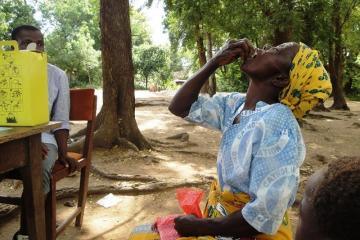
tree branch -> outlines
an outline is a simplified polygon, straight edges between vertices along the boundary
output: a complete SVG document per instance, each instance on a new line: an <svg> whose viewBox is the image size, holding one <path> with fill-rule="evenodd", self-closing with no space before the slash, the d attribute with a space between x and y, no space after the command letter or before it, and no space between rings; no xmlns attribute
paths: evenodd
<svg viewBox="0 0 360 240"><path fill-rule="evenodd" d="M340 25L341 30L345 24L349 19L351 15L352 11L356 6L358 4L358 0L353 0L344 17L343 21Z"/></svg>

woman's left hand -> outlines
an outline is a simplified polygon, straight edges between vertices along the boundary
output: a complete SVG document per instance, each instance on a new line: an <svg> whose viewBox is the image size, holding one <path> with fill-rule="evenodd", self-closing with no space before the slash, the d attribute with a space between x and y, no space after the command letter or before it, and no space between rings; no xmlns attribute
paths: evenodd
<svg viewBox="0 0 360 240"><path fill-rule="evenodd" d="M205 234L210 230L205 226L207 225L205 219L197 218L196 216L192 215L184 215L186 216L181 216L174 219L175 224L175 228L179 235L184 237L195 236L202 236L207 235L209 234Z"/></svg>

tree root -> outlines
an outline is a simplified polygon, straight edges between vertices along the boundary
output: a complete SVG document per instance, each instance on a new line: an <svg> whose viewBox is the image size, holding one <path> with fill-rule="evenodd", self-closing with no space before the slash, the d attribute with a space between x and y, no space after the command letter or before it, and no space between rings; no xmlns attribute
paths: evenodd
<svg viewBox="0 0 360 240"><path fill-rule="evenodd" d="M148 137L148 141L153 145L173 145L173 143L169 142L162 141L157 139L149 138Z"/></svg>
<svg viewBox="0 0 360 240"><path fill-rule="evenodd" d="M327 116L319 114L311 114L311 113L307 115L307 118L314 119L326 119L337 120L341 120L340 118L329 116Z"/></svg>
<svg viewBox="0 0 360 240"><path fill-rule="evenodd" d="M19 209L19 206L12 205L0 204L0 219L2 219L6 217L10 217L16 213L17 209Z"/></svg>
<svg viewBox="0 0 360 240"><path fill-rule="evenodd" d="M150 100L152 101L146 100L137 100L135 103L135 107L153 106L167 106L169 105L169 101L163 100Z"/></svg>
<svg viewBox="0 0 360 240"><path fill-rule="evenodd" d="M320 131L312 124L307 121L302 120L302 127L303 129L315 132L316 132Z"/></svg>
<svg viewBox="0 0 360 240"><path fill-rule="evenodd" d="M69 144L68 145L68 151L73 152L81 153L83 150L84 143L85 141L85 137L82 137L76 141Z"/></svg>
<svg viewBox="0 0 360 240"><path fill-rule="evenodd" d="M194 155L207 159L216 159L217 157L216 155L206 152L198 152L182 150L172 150L170 151L162 151L165 152L172 152L188 155Z"/></svg>
<svg viewBox="0 0 360 240"><path fill-rule="evenodd" d="M190 127L199 126L197 124L189 122L185 122L187 123L184 123L176 125L176 127Z"/></svg>
<svg viewBox="0 0 360 240"><path fill-rule="evenodd" d="M321 102L317 104L312 110L312 111L319 112L329 112L331 111L327 108L325 106L323 102Z"/></svg>
<svg viewBox="0 0 360 240"><path fill-rule="evenodd" d="M150 142L152 146L163 148L174 148L178 149L187 148L191 147L198 146L198 144L187 140L185 141L179 141L175 142L171 141L170 142L162 141L157 139L147 138L149 142Z"/></svg>
<svg viewBox="0 0 360 240"><path fill-rule="evenodd" d="M175 140L179 140L183 142L188 141L189 139L189 134L185 132L184 133L180 133L172 136L167 137L167 139Z"/></svg>
<svg viewBox="0 0 360 240"><path fill-rule="evenodd" d="M119 145L122 146L126 148L131 149L137 152L139 152L139 148L136 145L124 138L121 138L119 137L116 142L118 146Z"/></svg>
<svg viewBox="0 0 360 240"><path fill-rule="evenodd" d="M103 171L94 166L91 166L91 172L104 178L110 179L113 180L129 181L148 182L152 182L157 181L159 180L154 177L143 175L128 175L109 173L103 172Z"/></svg>
<svg viewBox="0 0 360 240"><path fill-rule="evenodd" d="M83 151L83 147L85 142L85 137L82 137L77 140L78 141L73 142L68 145L68 151L80 153ZM139 148L136 145L124 138L120 138L114 139L115 145L123 146L125 148L131 149L137 152L139 152ZM93 148L99 147L110 148L113 144L108 145L110 144L104 145L104 143L106 141L102 141L102 137L98 137L98 136L95 131L94 135Z"/></svg>
<svg viewBox="0 0 360 240"><path fill-rule="evenodd" d="M150 194L178 188L185 187L196 187L203 186L210 183L210 180L207 178L191 181L175 181L171 182L161 181L146 183L144 184L140 183L122 184L114 185L101 185L97 186L89 187L88 191L88 195L94 195L111 193L123 195L133 195L131 196ZM57 199L61 199L73 197L77 195L79 188L64 188L57 191Z"/></svg>
<svg viewBox="0 0 360 240"><path fill-rule="evenodd" d="M333 104L330 108L332 110L339 110L350 111L350 109L346 103L344 104L337 105Z"/></svg>
<svg viewBox="0 0 360 240"><path fill-rule="evenodd" d="M85 140L85 137L82 137L76 141L69 144L68 147L68 151L80 153L82 152ZM120 137L114 140L116 146L117 145L122 146L126 148L131 149L137 152L139 152L139 148L136 145L124 138L120 138ZM102 141L102 138L97 136L96 131L94 134L93 148L100 147L110 148L111 145L103 145L104 141Z"/></svg>
<svg viewBox="0 0 360 240"><path fill-rule="evenodd" d="M205 177L192 181L160 181L145 183L136 183L126 184L122 183L115 185L105 185L93 186L88 188L88 195L95 195L111 193L123 195L132 195L132 196L149 194L177 188L186 187L198 187L203 186L210 183L212 179L211 177ZM65 188L57 190L56 196L57 200L69 198L77 196L79 188ZM12 216L19 207L10 205L0 204L0 219Z"/></svg>

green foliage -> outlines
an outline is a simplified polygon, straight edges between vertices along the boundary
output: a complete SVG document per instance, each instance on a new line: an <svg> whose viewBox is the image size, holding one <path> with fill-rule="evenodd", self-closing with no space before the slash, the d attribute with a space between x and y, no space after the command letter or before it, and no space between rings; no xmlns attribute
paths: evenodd
<svg viewBox="0 0 360 240"><path fill-rule="evenodd" d="M93 49L94 41L91 37L89 30L86 26L82 26L77 33L73 35L73 37L66 42L64 42L61 34L57 31L55 31L47 37L47 50L49 57L49 61L54 63L66 71L70 77L70 82L71 86L83 85L88 86L99 86L101 83L100 51Z"/></svg>
<svg viewBox="0 0 360 240"><path fill-rule="evenodd" d="M217 72L216 76L218 87L218 91L223 92L234 92L232 91L241 92L246 92L246 91L248 87L248 81L245 75L241 73L240 68L240 64L239 62L235 62L231 64L221 68L220 71Z"/></svg>
<svg viewBox="0 0 360 240"><path fill-rule="evenodd" d="M40 1L40 8L43 19L43 25L48 27L49 34L46 37L46 50L49 56L49 61L54 64L65 70L70 78L70 86L100 86L102 77L101 68L100 34L99 21L99 0L80 0L76 1L58 0ZM140 45L150 43L150 35L148 31L149 28L143 15L134 9L131 9L131 18L132 36L133 44L135 48Z"/></svg>
<svg viewBox="0 0 360 240"><path fill-rule="evenodd" d="M346 48L345 63L345 72L344 76L345 80L345 89L346 93L351 99L360 101L360 32L360 6L357 6L353 11L352 17L350 18L348 22L345 26L344 33L345 37L344 38Z"/></svg>
<svg viewBox="0 0 360 240"><path fill-rule="evenodd" d="M168 65L167 54L165 50L160 47L149 45L141 45L141 46L134 48L134 55L133 62L134 60L135 71L139 76L145 80L145 88L147 88L147 84L150 79L157 86L164 86L169 78L170 70L169 72ZM150 78L155 76L157 78Z"/></svg>
<svg viewBox="0 0 360 240"><path fill-rule="evenodd" d="M332 21L332 15L334 0L250 0L201 0L196 2L176 0L165 0L166 26L170 33L170 39L173 47L180 52L185 48L192 52L193 59L197 58L196 43L196 36L194 30L195 24L200 24L201 35L207 43L206 32L212 32L213 53L219 49L227 39L237 39L246 37L258 47L279 42L290 41L303 42L319 50L322 59L326 67L329 57L329 43L335 39ZM351 83L354 90L360 85L359 81L357 65L350 56L359 56L360 48L360 1L350 0L342 0L338 9L343 29L341 37L343 41L345 62L345 83ZM220 91L240 91L246 88L246 81L234 81L234 79L244 79L237 65L235 64L217 72L217 86ZM198 69L198 65L194 61L193 70Z"/></svg>
<svg viewBox="0 0 360 240"><path fill-rule="evenodd" d="M15 27L26 24L29 25L33 25L39 27L39 23L34 19L34 15L35 11L33 7L27 4L26 5L26 1L20 0L0 0L0 40L6 39L10 39L11 35L11 32Z"/></svg>
<svg viewBox="0 0 360 240"><path fill-rule="evenodd" d="M89 29L91 34L91 38L97 41L98 46L100 32L99 25L99 2L94 0L81 0L77 1L57 0L43 0L40 5L40 9L43 16L43 21L46 25L51 26L52 29L58 30L60 35L66 40L74 38L80 30L82 28L85 26Z"/></svg>
<svg viewBox="0 0 360 240"><path fill-rule="evenodd" d="M69 77L70 86L99 86L101 83L101 67L99 46L99 28L95 26L98 19L98 7L92 5L97 1L86 0L76 1L56 0L43 1L40 7L44 21L52 27L51 31L46 38L46 50L49 56L49 62L53 63L66 71Z"/></svg>
<svg viewBox="0 0 360 240"><path fill-rule="evenodd" d="M134 47L144 44L149 44L151 43L149 30L150 28L148 24L144 15L132 8L131 9L130 13L131 21L132 42L132 43Z"/></svg>
<svg viewBox="0 0 360 240"><path fill-rule="evenodd" d="M346 81L344 88L345 89L345 93L347 94L349 98L356 100L360 100L360 53L357 57L352 54L350 52L346 58L346 65L344 77Z"/></svg>

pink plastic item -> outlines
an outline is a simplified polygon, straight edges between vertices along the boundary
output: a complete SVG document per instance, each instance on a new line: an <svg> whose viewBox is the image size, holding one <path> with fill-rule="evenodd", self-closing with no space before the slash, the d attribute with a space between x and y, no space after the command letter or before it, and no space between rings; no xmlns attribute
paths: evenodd
<svg viewBox="0 0 360 240"><path fill-rule="evenodd" d="M158 217L155 224L158 231L160 235L160 239L163 240L175 240L180 237L174 227L175 226L174 219L179 216L182 216L177 214L175 215L171 215L163 217Z"/></svg>
<svg viewBox="0 0 360 240"><path fill-rule="evenodd" d="M176 190L176 198L178 199L180 207L182 208L185 214L193 214L200 218L202 218L202 213L199 205L201 200L204 193L204 191L200 189L190 188L181 188Z"/></svg>

